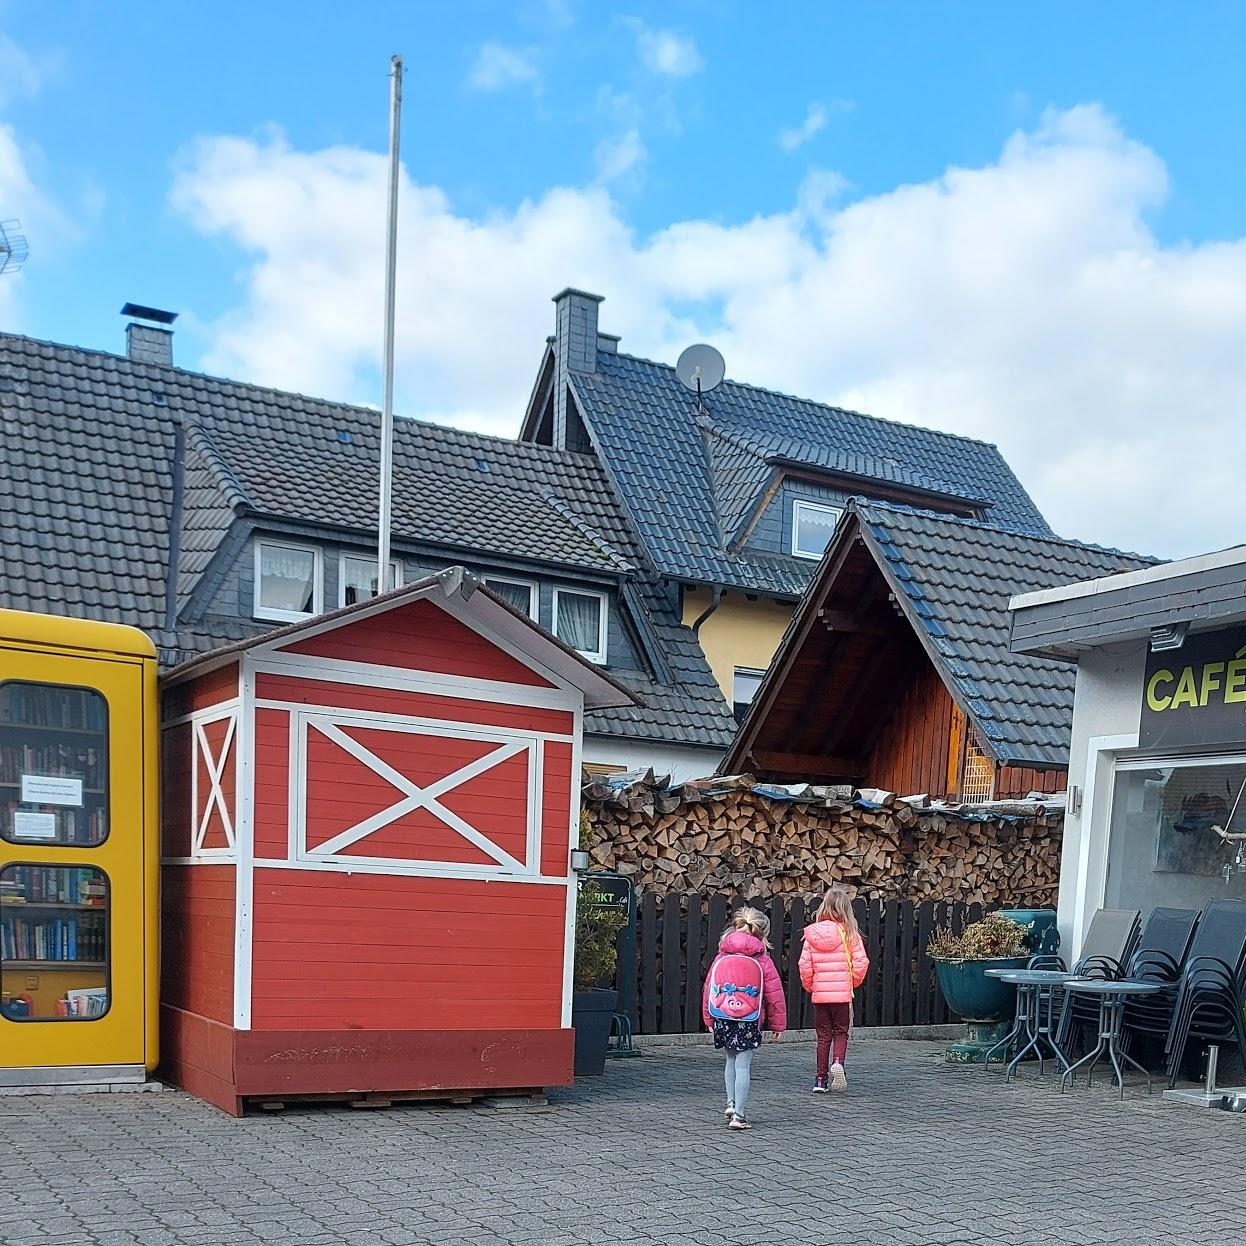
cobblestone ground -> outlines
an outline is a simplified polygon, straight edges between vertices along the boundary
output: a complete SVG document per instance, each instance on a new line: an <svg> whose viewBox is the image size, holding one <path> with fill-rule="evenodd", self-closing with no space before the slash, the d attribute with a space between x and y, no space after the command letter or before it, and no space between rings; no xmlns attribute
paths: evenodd
<svg viewBox="0 0 1246 1246"><path fill-rule="evenodd" d="M731 1133L722 1124L720 1062L703 1048L675 1048L610 1065L607 1077L556 1095L549 1108L497 1109L412 1106L379 1111L311 1107L236 1121L178 1093L0 1099L0 1178L7 1193L0 1229L4 1245L295 1243L514 1243L571 1246L582 1243L837 1244L953 1244L1232 1243L1246 1240L1246 1117L1184 1109L1135 1095L1122 1105L1106 1087L1060 1093L1032 1077L1004 1087L998 1074L944 1066L932 1044L862 1041L853 1048L847 1097L810 1096L811 1046L793 1043L765 1047L756 1062L752 1133Z"/></svg>

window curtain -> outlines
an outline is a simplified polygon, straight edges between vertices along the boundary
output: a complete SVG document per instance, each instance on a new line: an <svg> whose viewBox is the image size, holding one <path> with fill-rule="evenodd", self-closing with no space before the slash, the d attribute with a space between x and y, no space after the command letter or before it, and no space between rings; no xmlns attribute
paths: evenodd
<svg viewBox="0 0 1246 1246"><path fill-rule="evenodd" d="M286 549L278 547L263 547L261 557L261 604L266 608L298 612L311 613L314 605L314 579L315 557L311 552Z"/></svg>
<svg viewBox="0 0 1246 1246"><path fill-rule="evenodd" d="M520 584L487 580L486 584L489 589L515 608L526 615L530 614L531 606L531 591L528 586Z"/></svg>
<svg viewBox="0 0 1246 1246"><path fill-rule="evenodd" d="M556 634L565 643L582 653L595 653L599 651L601 602L598 598L575 594L560 594L558 600L558 613Z"/></svg>
<svg viewBox="0 0 1246 1246"><path fill-rule="evenodd" d="M822 555L832 535L839 517L840 511L829 512L802 510L798 511L798 524L797 547L801 552L812 555Z"/></svg>

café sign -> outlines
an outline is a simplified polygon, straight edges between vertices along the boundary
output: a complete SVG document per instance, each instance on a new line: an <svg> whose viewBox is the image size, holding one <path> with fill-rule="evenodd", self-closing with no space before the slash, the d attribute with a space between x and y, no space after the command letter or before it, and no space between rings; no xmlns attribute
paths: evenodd
<svg viewBox="0 0 1246 1246"><path fill-rule="evenodd" d="M1246 628L1190 634L1180 649L1148 653L1143 691L1139 736L1139 747L1191 746L1246 743Z"/></svg>

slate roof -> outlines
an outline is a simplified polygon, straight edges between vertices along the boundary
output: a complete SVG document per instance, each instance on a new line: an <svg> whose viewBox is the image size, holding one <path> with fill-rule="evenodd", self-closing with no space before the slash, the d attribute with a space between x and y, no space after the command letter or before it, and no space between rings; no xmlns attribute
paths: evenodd
<svg viewBox="0 0 1246 1246"><path fill-rule="evenodd" d="M979 522L877 503L852 502L849 510L859 515L871 546L894 585L903 592L902 603L946 682L952 685L998 761L1040 768L1067 766L1076 670L1068 663L1010 652L1010 598L1016 594L1154 564L1155 559L1089 544L1016 532Z"/></svg>
<svg viewBox="0 0 1246 1246"><path fill-rule="evenodd" d="M980 441L897 423L726 380L704 398L710 432L699 421L694 401L669 366L612 351L598 350L595 371L570 373L571 389L651 559L660 572L672 577L796 595L808 584L812 566L799 560L729 552L729 539L776 462L787 461L838 474L987 504L986 519L996 527L1050 536L1050 529L996 448Z"/></svg>
<svg viewBox="0 0 1246 1246"><path fill-rule="evenodd" d="M183 604L238 519L265 516L337 530L375 532L379 422L378 412L136 361L126 357L0 334L0 429L5 453L0 472L0 519L5 535L0 574L0 600L7 606L129 623L147 631L166 654L176 643L163 629L175 423L186 424L185 492L178 596ZM645 704L587 715L589 731L723 748L735 725L700 648L652 579L610 482L595 456L400 419L395 426L393 538L459 561L500 556L572 575L630 584L664 671L659 679L620 674ZM267 630L250 619L209 617L181 629L176 639L182 657Z"/></svg>

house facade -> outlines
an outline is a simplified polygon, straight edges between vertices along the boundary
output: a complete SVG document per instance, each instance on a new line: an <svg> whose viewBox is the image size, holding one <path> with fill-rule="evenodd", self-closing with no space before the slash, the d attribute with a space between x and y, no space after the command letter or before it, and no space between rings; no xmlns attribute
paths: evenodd
<svg viewBox="0 0 1246 1246"><path fill-rule="evenodd" d="M997 449L987 443L889 421L728 380L698 401L678 380L673 367L623 353L618 338L598 329L601 297L569 288L555 297L557 333L548 340L520 434L524 442L579 451L599 461L653 573L668 591L679 620L695 632L702 653L736 721L743 717L850 498L858 497L910 506L1048 537L1052 531Z"/></svg>
<svg viewBox="0 0 1246 1246"><path fill-rule="evenodd" d="M583 757L591 767L656 770L683 779L712 773L722 759L848 501L860 497L1050 536L1042 517L995 447L726 381L697 404L669 366L628 355L596 325L601 298L569 289L556 296L556 333L547 340L518 439L485 436L407 419L395 422L391 587L460 564L635 693L637 705L587 714ZM0 602L8 606L131 623L155 637L166 664L374 595L379 420L375 411L197 374L174 366L170 315L130 305L125 356L0 334L0 407L8 451L0 486L0 520L13 535L0 575Z"/></svg>

